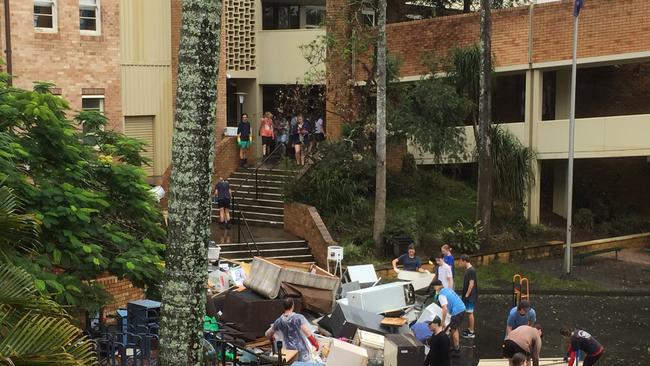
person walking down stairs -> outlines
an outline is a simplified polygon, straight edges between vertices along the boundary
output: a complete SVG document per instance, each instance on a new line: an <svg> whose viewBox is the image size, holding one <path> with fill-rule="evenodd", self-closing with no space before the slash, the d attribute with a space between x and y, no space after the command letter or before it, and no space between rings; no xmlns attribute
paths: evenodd
<svg viewBox="0 0 650 366"><path fill-rule="evenodd" d="M240 166L245 167L246 165L248 153L252 141L251 128L250 122L248 120L248 113L242 113L241 117L241 121L238 126L237 133L237 140L240 150L239 157L240 155Z"/></svg>
<svg viewBox="0 0 650 366"><path fill-rule="evenodd" d="M229 182L222 177L219 177L219 180L215 188L215 194L214 201L216 201L219 212L219 217L221 226L229 229L231 228L230 215L230 204L232 192Z"/></svg>

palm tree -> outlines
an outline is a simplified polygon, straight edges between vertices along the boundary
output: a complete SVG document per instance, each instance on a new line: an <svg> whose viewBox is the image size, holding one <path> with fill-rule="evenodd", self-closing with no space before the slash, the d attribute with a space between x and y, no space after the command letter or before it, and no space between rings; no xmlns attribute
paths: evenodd
<svg viewBox="0 0 650 366"><path fill-rule="evenodd" d="M18 255L25 255L38 235L38 222L29 215L18 213L20 209L19 201L9 188L0 185L0 364L16 366L23 365L93 365L97 362L93 342L83 336L81 330L71 323L71 319L61 306L39 292L36 287L34 278L24 270L12 264L11 259Z"/></svg>

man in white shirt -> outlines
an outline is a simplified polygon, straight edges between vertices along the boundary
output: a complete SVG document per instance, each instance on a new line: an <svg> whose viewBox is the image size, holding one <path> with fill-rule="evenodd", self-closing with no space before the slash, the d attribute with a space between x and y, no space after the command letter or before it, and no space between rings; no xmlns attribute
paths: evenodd
<svg viewBox="0 0 650 366"><path fill-rule="evenodd" d="M444 262L444 254L438 254L435 259L437 265L436 278L434 279L440 280L445 288L450 288L448 289L454 290L454 283L452 269L448 264Z"/></svg>

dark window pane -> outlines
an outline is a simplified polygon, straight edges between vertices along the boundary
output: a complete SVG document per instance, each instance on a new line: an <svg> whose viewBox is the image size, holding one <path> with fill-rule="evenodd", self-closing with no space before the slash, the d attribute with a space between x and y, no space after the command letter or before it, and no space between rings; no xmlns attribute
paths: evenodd
<svg viewBox="0 0 650 366"><path fill-rule="evenodd" d="M96 10L94 9L80 9L80 17L92 18L96 18Z"/></svg>
<svg viewBox="0 0 650 366"><path fill-rule="evenodd" d="M315 8L307 8L305 13L306 17L306 26L314 27L318 27L322 25L323 25L325 12L323 9Z"/></svg>
<svg viewBox="0 0 650 366"><path fill-rule="evenodd" d="M52 16L34 15L34 27L43 28L53 28L53 20Z"/></svg>
<svg viewBox="0 0 650 366"><path fill-rule="evenodd" d="M82 98L82 109L87 110L95 110L99 111L100 110L101 100L100 98Z"/></svg>
<svg viewBox="0 0 650 366"><path fill-rule="evenodd" d="M289 28L294 29L299 29L300 27L300 7L296 5L297 6L289 6Z"/></svg>
<svg viewBox="0 0 650 366"><path fill-rule="evenodd" d="M279 8L278 6L278 18L277 29L288 29L289 27L289 11L288 7L284 6L280 6Z"/></svg>
<svg viewBox="0 0 650 366"><path fill-rule="evenodd" d="M50 6L42 6L34 5L34 14L52 14L52 7Z"/></svg>
<svg viewBox="0 0 650 366"><path fill-rule="evenodd" d="M95 31L96 29L96 19L86 18L81 18L80 21L80 29L83 30L88 30Z"/></svg>
<svg viewBox="0 0 650 366"><path fill-rule="evenodd" d="M274 21L274 7L271 5L264 5L263 10L263 28L264 30L273 29L275 28Z"/></svg>

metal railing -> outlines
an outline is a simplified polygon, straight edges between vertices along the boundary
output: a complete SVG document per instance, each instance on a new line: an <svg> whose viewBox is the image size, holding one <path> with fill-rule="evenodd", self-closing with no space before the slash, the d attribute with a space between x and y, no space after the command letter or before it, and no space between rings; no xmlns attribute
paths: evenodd
<svg viewBox="0 0 650 366"><path fill-rule="evenodd" d="M267 155L264 159L255 166L254 170L250 172L242 182L233 190L232 197L232 216L237 218L238 234L237 241L242 244L242 221L244 224L244 228L249 237L252 242L256 255L260 256L261 254L247 220L243 212L239 206L239 200L237 199L237 195L241 188L245 186L254 175L255 180L254 185L255 200L259 199L259 169L270 160L284 145L281 143L276 146L272 152ZM253 251L248 240L244 240L252 259L253 255Z"/></svg>

